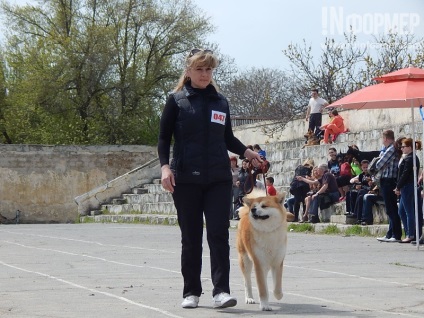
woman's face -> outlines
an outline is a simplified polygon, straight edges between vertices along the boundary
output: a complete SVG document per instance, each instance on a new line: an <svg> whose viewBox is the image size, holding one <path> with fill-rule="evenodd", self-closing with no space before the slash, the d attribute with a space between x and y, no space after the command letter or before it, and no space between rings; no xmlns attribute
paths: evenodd
<svg viewBox="0 0 424 318"><path fill-rule="evenodd" d="M248 167L248 162L243 161L242 163L242 167L243 169L247 169Z"/></svg>
<svg viewBox="0 0 424 318"><path fill-rule="evenodd" d="M211 82L212 80L212 76L213 70L211 67L203 66L198 66L193 68L189 68L187 71L187 75L191 80L191 84L193 88L197 88L202 89L206 88Z"/></svg>
<svg viewBox="0 0 424 318"><path fill-rule="evenodd" d="M234 160L229 161L231 162L231 167L234 168L235 168L237 164L238 163Z"/></svg>
<svg viewBox="0 0 424 318"><path fill-rule="evenodd" d="M407 146L403 143L402 142L401 149L403 154L408 154L412 152L412 147L408 146Z"/></svg>

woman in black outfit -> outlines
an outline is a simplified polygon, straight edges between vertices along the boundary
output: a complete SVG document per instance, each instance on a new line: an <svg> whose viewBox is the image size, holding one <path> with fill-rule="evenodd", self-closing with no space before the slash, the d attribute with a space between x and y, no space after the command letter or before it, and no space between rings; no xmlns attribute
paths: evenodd
<svg viewBox="0 0 424 318"><path fill-rule="evenodd" d="M201 279L202 258L203 214L206 222L207 239L210 250L211 273L213 286L213 306L220 308L235 306L238 301L230 295L229 280L230 265L229 254L229 223L228 214L231 202L232 176L228 156L229 151L249 159L254 166L261 162L260 155L244 146L233 134L231 126L229 106L227 99L219 93L212 77L213 70L218 66L218 58L209 50L193 49L186 59L186 67L175 89L169 96L161 117L158 150L162 174L161 180L163 188L171 192L177 212L178 221L181 231L182 252L181 257L181 264L184 283L182 308L194 308L198 306L199 298L202 292ZM169 165L170 148L172 137L174 135L173 158Z"/></svg>

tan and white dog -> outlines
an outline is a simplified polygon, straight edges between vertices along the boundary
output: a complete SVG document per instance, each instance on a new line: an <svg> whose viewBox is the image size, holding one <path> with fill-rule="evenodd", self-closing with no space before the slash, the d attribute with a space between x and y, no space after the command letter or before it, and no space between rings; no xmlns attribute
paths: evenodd
<svg viewBox="0 0 424 318"><path fill-rule="evenodd" d="M243 199L244 205L240 210L240 220L238 226L237 246L239 257L239 264L244 277L245 293L245 300L247 304L251 304L255 303L252 293L252 285L251 274L253 266L255 271L260 301L260 309L264 311L268 311L272 310L268 302L269 297L268 293L267 280L268 272L271 270L274 286L273 294L278 301L283 297L282 286L283 262L286 254L287 238L287 219L292 220L294 215L287 212L283 205L285 197L285 193L274 196L268 196L263 192L255 191Z"/></svg>

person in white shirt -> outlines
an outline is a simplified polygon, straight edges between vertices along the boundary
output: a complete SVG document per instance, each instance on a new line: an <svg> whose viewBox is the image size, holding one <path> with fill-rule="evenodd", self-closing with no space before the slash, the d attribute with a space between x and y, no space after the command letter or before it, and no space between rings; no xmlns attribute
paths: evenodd
<svg viewBox="0 0 424 318"><path fill-rule="evenodd" d="M317 138L321 132L320 128L322 124L322 112L325 106L330 105L327 101L319 96L318 89L311 89L311 97L308 104L306 115L306 121L309 121L309 125L308 129L314 132Z"/></svg>

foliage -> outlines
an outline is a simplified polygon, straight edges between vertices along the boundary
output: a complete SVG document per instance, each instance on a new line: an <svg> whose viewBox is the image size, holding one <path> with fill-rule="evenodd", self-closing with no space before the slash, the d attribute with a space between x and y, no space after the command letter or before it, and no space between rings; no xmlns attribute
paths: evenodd
<svg viewBox="0 0 424 318"><path fill-rule="evenodd" d="M314 232L315 230L313 224L307 223L290 223L288 227L289 231L292 232Z"/></svg>
<svg viewBox="0 0 424 318"><path fill-rule="evenodd" d="M349 235L368 236L372 236L368 228L367 227L363 227L359 225L353 225L349 227L344 231L345 236L346 235L349 236Z"/></svg>
<svg viewBox="0 0 424 318"><path fill-rule="evenodd" d="M5 62L5 80L8 91L5 102L0 100L5 129L13 143L84 144L155 144L157 139L160 111L168 92L182 71L174 66L183 53L203 42L205 37L212 29L207 18L188 0L154 1L117 0L103 1L79 0L40 0L36 6L15 6L3 2L0 8L10 27L4 52Z"/></svg>
<svg viewBox="0 0 424 318"><path fill-rule="evenodd" d="M338 228L336 224L331 224L327 226L321 231L321 233L326 234L331 234L329 235L335 234L339 234L341 232L339 228Z"/></svg>

